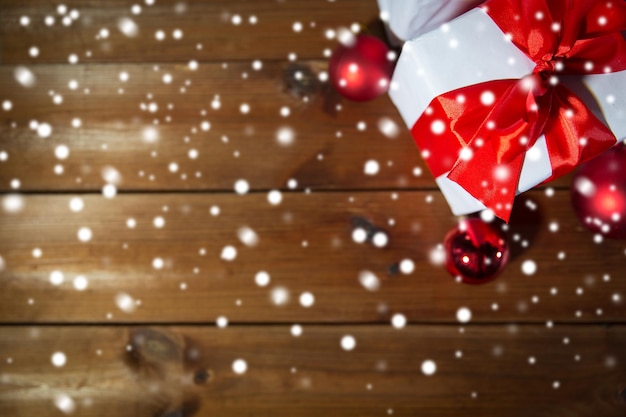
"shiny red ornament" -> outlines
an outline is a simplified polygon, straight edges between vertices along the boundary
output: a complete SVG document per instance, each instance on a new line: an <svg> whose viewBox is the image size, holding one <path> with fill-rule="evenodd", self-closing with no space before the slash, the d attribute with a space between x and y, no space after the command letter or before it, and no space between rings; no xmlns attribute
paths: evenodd
<svg viewBox="0 0 626 417"><path fill-rule="evenodd" d="M626 147L625 143L620 143L582 166L574 176L571 191L571 199L573 208L581 223L590 230L609 238L620 239L626 239Z"/></svg>
<svg viewBox="0 0 626 417"><path fill-rule="evenodd" d="M444 246L446 254L446 267L452 275L460 277L463 282L470 284L479 284L491 281L503 270L508 261L509 255L509 246L505 235L492 225L477 218L472 218L459 221L459 225L446 234L444 241Z"/></svg>
<svg viewBox="0 0 626 417"><path fill-rule="evenodd" d="M365 101L373 99L385 93L388 89L394 65L389 58L389 48L379 39L369 35L358 35L345 44L341 44L334 50L329 62L329 77L333 86L342 96L355 101Z"/></svg>

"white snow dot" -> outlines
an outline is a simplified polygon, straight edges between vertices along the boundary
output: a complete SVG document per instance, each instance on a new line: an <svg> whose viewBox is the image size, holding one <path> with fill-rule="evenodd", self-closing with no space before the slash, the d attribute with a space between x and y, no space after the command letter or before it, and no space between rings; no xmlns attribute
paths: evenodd
<svg viewBox="0 0 626 417"><path fill-rule="evenodd" d="M393 315L391 321L392 326L397 329L404 328L406 325L407 321L406 317L402 314L398 313Z"/></svg>
<svg viewBox="0 0 626 417"><path fill-rule="evenodd" d="M109 37L110 33L108 29L107 28L103 28L99 30L98 36L103 39L107 39Z"/></svg>
<svg viewBox="0 0 626 417"><path fill-rule="evenodd" d="M38 136L43 137L41 138L46 138L50 136L52 132L52 126L47 123L41 123L36 127Z"/></svg>
<svg viewBox="0 0 626 417"><path fill-rule="evenodd" d="M228 261L232 261L236 258L237 254L237 251L235 247L228 245L223 248L220 256L222 260Z"/></svg>
<svg viewBox="0 0 626 417"><path fill-rule="evenodd" d="M371 291L377 291L380 287L380 281L378 277L373 273L369 271L363 271L359 273L358 278L359 282L366 290Z"/></svg>
<svg viewBox="0 0 626 417"><path fill-rule="evenodd" d="M67 361L67 358L63 352L54 352L51 358L50 359L53 365L59 368L63 366L64 366Z"/></svg>
<svg viewBox="0 0 626 417"><path fill-rule="evenodd" d="M78 197L75 197L71 198L69 203L69 207L72 212L80 212L84 207L84 202L82 198Z"/></svg>
<svg viewBox="0 0 626 417"><path fill-rule="evenodd" d="M349 335L344 335L346 336L343 336L340 342L340 344L343 350L348 351L349 351L353 350L356 346L356 340L353 336Z"/></svg>
<svg viewBox="0 0 626 417"><path fill-rule="evenodd" d="M257 234L254 230L249 227L240 227L237 233L239 238L241 242L247 246L255 246L259 243L259 238Z"/></svg>
<svg viewBox="0 0 626 417"><path fill-rule="evenodd" d="M168 84L170 84L173 80L173 78L171 74L167 73L163 75L162 78L163 83Z"/></svg>
<svg viewBox="0 0 626 417"><path fill-rule="evenodd" d="M70 152L68 146L64 145L58 145L55 149L55 156L59 159L66 159L69 155Z"/></svg>
<svg viewBox="0 0 626 417"><path fill-rule="evenodd" d="M24 205L24 199L21 195L15 194L9 194L4 197L2 201L2 205L5 212L10 213L15 213L19 212L23 209Z"/></svg>
<svg viewBox="0 0 626 417"><path fill-rule="evenodd" d="M372 242L376 247L380 248L385 247L388 243L388 237L386 233L382 232L378 231L380 232L377 232L373 235Z"/></svg>
<svg viewBox="0 0 626 417"><path fill-rule="evenodd" d="M297 180L292 178L287 181L287 187L290 189L295 189L297 186Z"/></svg>
<svg viewBox="0 0 626 417"><path fill-rule="evenodd" d="M245 373L247 370L248 366L245 360L241 359L236 359L232 364L232 368L233 372L240 375Z"/></svg>
<svg viewBox="0 0 626 417"><path fill-rule="evenodd" d="M277 287L273 289L272 290L270 296L271 300L273 304L278 306L285 305L289 300L289 292L286 288L282 287Z"/></svg>
<svg viewBox="0 0 626 417"><path fill-rule="evenodd" d="M124 312L129 313L133 312L137 305L135 300L129 294L121 292L123 293L118 293L115 297L115 302L118 308Z"/></svg>
<svg viewBox="0 0 626 417"><path fill-rule="evenodd" d="M164 264L164 260L162 258L158 257L156 258L154 258L152 262L152 266L153 268L158 270L163 268Z"/></svg>
<svg viewBox="0 0 626 417"><path fill-rule="evenodd" d="M11 101L9 100L4 100L2 103L2 107L4 111L9 111L12 109L13 105Z"/></svg>
<svg viewBox="0 0 626 417"><path fill-rule="evenodd" d="M86 227L82 227L78 230L77 235L78 239L82 242L87 242L91 240L92 236L92 232L90 228Z"/></svg>
<svg viewBox="0 0 626 417"><path fill-rule="evenodd" d="M432 133L438 135L442 134L445 130L446 127L444 122L440 120L436 120L431 123L431 129Z"/></svg>
<svg viewBox="0 0 626 417"><path fill-rule="evenodd" d="M267 286L270 282L270 275L265 271L259 271L255 276L255 282L258 286L263 287Z"/></svg>
<svg viewBox="0 0 626 417"><path fill-rule="evenodd" d="M121 17L123 18L119 18L117 22L118 28L122 34L128 37L136 37L139 32L139 28L137 24L130 18L126 17Z"/></svg>
<svg viewBox="0 0 626 417"><path fill-rule="evenodd" d="M521 269L522 273L529 276L534 274L537 270L537 264L532 260L526 260L521 264Z"/></svg>
<svg viewBox="0 0 626 417"><path fill-rule="evenodd" d="M486 106L492 105L495 101L496 98L494 93L488 90L486 90L481 94L480 99L481 103Z"/></svg>
<svg viewBox="0 0 626 417"><path fill-rule="evenodd" d="M25 87L30 87L34 86L36 82L36 78L33 72L27 68L22 66L20 66L14 69L14 77L18 83Z"/></svg>
<svg viewBox="0 0 626 417"><path fill-rule="evenodd" d="M404 259L400 262L399 267L400 271L404 274L410 274L415 270L415 266L414 262L410 259Z"/></svg>
<svg viewBox="0 0 626 417"><path fill-rule="evenodd" d="M436 365L434 361L430 360L424 360L421 366L422 373L427 376L431 376L435 374L436 370Z"/></svg>
<svg viewBox="0 0 626 417"><path fill-rule="evenodd" d="M388 138L394 138L398 136L400 132L400 129L395 121L387 117L381 117L378 121L378 128L381 133Z"/></svg>
<svg viewBox="0 0 626 417"><path fill-rule="evenodd" d="M74 278L73 282L74 288L77 290L82 291L86 289L88 285L88 281L86 277L82 275L80 275Z"/></svg>
<svg viewBox="0 0 626 417"><path fill-rule="evenodd" d="M278 129L276 135L276 139L279 145L284 146L288 146L294 143L295 136L295 132L292 128L284 126Z"/></svg>
<svg viewBox="0 0 626 417"><path fill-rule="evenodd" d="M365 229L358 227L353 230L352 234L352 238L355 243L364 243L367 239L367 233Z"/></svg>
<svg viewBox="0 0 626 417"><path fill-rule="evenodd" d="M380 168L379 163L375 160L367 160L365 164L364 169L364 173L367 175L375 175L378 173Z"/></svg>
<svg viewBox="0 0 626 417"><path fill-rule="evenodd" d="M115 197L117 193L117 187L113 184L105 184L102 189L102 193L105 198L110 198L108 199Z"/></svg>
<svg viewBox="0 0 626 417"><path fill-rule="evenodd" d="M464 161L468 161L472 159L473 157L473 150L469 147L465 147L461 149L459 153L459 158Z"/></svg>
<svg viewBox="0 0 626 417"><path fill-rule="evenodd" d="M64 281L64 273L58 270L55 270L50 273L49 279L51 284L56 286L61 285Z"/></svg>
<svg viewBox="0 0 626 417"><path fill-rule="evenodd" d="M228 319L224 316L219 316L216 320L216 324L218 328L223 328L227 327L228 323Z"/></svg>
<svg viewBox="0 0 626 417"><path fill-rule="evenodd" d="M165 223L165 219L161 216L157 216L153 219L153 223L154 227L159 228L160 228L164 227Z"/></svg>
<svg viewBox="0 0 626 417"><path fill-rule="evenodd" d="M472 316L471 310L466 307L462 307L457 310L456 316L458 321L462 323L466 323L470 321Z"/></svg>
<svg viewBox="0 0 626 417"><path fill-rule="evenodd" d="M236 193L242 195L242 194L246 194L249 190L249 184L246 180L242 179L235 181L234 189Z"/></svg>
<svg viewBox="0 0 626 417"><path fill-rule="evenodd" d="M585 177L581 176L582 177L578 177L574 183L574 188L585 197L590 197L594 195L596 191L596 186L592 181Z"/></svg>
<svg viewBox="0 0 626 417"><path fill-rule="evenodd" d="M315 298L313 294L309 292L305 292L300 295L300 296L299 300L301 305L306 308L312 307L315 301Z"/></svg>
<svg viewBox="0 0 626 417"><path fill-rule="evenodd" d="M297 324L295 324L291 326L291 330L290 331L292 335L292 336L297 337L301 336L303 332L302 326Z"/></svg>
<svg viewBox="0 0 626 417"><path fill-rule="evenodd" d="M282 193L278 190L273 190L269 191L267 196L268 202L272 205L277 205L281 203L282 201Z"/></svg>
<svg viewBox="0 0 626 417"><path fill-rule="evenodd" d="M54 403L57 408L62 412L66 414L73 414L76 408L75 401L68 395L64 393L60 393L55 395L54 399Z"/></svg>

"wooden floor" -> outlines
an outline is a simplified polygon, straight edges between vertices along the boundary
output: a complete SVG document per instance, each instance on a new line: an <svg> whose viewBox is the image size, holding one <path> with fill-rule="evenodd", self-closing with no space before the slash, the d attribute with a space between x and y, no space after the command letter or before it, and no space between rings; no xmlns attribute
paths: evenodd
<svg viewBox="0 0 626 417"><path fill-rule="evenodd" d="M519 197L508 232L514 256L498 280L478 287L459 284L440 266L440 243L455 221L388 97L361 104L342 100L325 81L328 53L336 44L333 30L356 23L375 27L378 13L375 0L158 0L152 5L129 0L69 0L65 6L45 0L0 0L0 307L0 416L55 416L59 415L139 417L244 416L573 416L606 417L626 415L626 241L597 240L577 222L569 201L569 177ZM356 228L366 231L367 241L358 244L352 237ZM537 265L535 274L522 273L529 260ZM458 322L458 312L472 312L469 322ZM378 165L378 173L367 175L365 165Z"/></svg>

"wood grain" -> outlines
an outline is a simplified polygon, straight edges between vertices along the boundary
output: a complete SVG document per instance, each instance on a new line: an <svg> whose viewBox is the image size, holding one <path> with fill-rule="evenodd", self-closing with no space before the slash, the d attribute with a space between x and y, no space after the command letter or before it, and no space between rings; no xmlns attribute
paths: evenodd
<svg viewBox="0 0 626 417"><path fill-rule="evenodd" d="M340 99L328 84L319 81L318 75L325 70L326 62L309 61L303 64L267 63L257 72L248 63L202 64L194 72L185 65L136 65L43 65L33 69L38 84L26 89L13 80L13 67L0 67L0 89L12 105L12 110L0 112L0 150L7 155L0 162L0 190L10 190L16 179L21 190L98 190L109 180L105 172L115 169L118 188L129 190L232 190L235 182L243 178L248 180L252 189L286 188L290 180L295 180L297 189L387 189L434 188L435 184L407 129L390 100L385 96L368 103L355 103ZM53 131L44 139L30 126L33 122L49 124ZM59 145L67 146L70 155L61 160L54 153ZM55 105L49 91L61 94L64 102ZM567 177L550 184L557 187L570 184ZM379 165L367 175L365 168L367 162ZM168 85L161 80L166 73L174 78ZM120 73L129 74L128 82L120 82ZM74 80L79 87L72 91L67 85ZM241 104L249 105L249 113L241 113ZM79 128L71 127L74 119L82 121ZM290 112L287 118L281 115L285 108ZM215 109L215 97L219 97L219 108ZM153 112L147 110L151 104L158 108ZM155 132L155 140L145 132Z"/></svg>
<svg viewBox="0 0 626 417"><path fill-rule="evenodd" d="M0 4L3 12L0 18L0 36L11 41L2 43L2 64L67 63L69 54L78 54L83 62L186 62L190 60L209 61L285 59L293 52L301 59L322 58L326 48L334 48L337 40L326 38L326 31L354 24L367 24L379 17L376 2L355 0L328 1L322 0L247 0L241 1L219 0L206 1L198 0L179 1L171 0L159 0L152 7L139 2L116 0L88 0L72 1L68 6L68 12L73 8L81 14L69 27L62 24L62 16L57 14L56 5L44 0L29 1L3 0ZM127 37L117 28L122 18L131 18L138 28L136 36ZM38 46L41 54L35 59L29 56L30 46ZM131 6L136 3L143 7L140 15L132 15ZM46 16L55 16L55 24L48 26L43 22ZM31 22L28 26L22 26L19 19L27 15ZM164 31L166 38L159 42L155 36L157 31ZM175 39L172 32L177 29L183 30L181 39ZM299 33L292 29L295 22L301 23L302 29ZM110 34L105 38L98 36L104 27ZM250 18L256 18L256 23L250 24ZM239 17L241 24L234 24Z"/></svg>
<svg viewBox="0 0 626 417"><path fill-rule="evenodd" d="M0 336L0 409L4 415L24 416L41 415L63 415L55 406L55 399L66 397L65 403L74 404L74 415L90 416L115 415L120 417L221 415L226 416L314 416L322 413L333 416L357 415L362 416L458 416L461 409L465 415L563 417L622 416L626 410L626 403L621 396L626 385L626 358L623 347L626 342L626 329L622 326L558 326L547 331L541 326L468 326L461 332L454 326L412 326L399 330L384 326L304 326L302 336L293 337L288 326L239 326L222 329L195 326L158 328L117 326L83 327L3 327ZM352 335L357 344L353 351L343 351L339 344L344 335ZM430 377L420 370L425 359L434 361L437 371ZM62 352L67 360L63 367L54 367L50 359L55 352ZM232 371L232 363L243 358L248 370L241 376Z"/></svg>
<svg viewBox="0 0 626 417"><path fill-rule="evenodd" d="M312 61L299 66L285 63L268 63L259 71L254 71L249 64L203 64L194 72L184 65L161 65L158 72L148 65L41 66L33 70L38 81L35 87L27 90L12 79L13 68L0 67L0 88L13 104L12 111L0 113L0 148L9 158L0 164L0 189L10 189L12 180L19 179L23 190L99 189L104 185L103 170L112 167L120 174L120 189L214 189L231 190L236 180L246 178L254 189L285 188L290 179L296 180L300 189L384 188L433 187L434 183L401 119L387 96L366 104L343 102L317 76L326 64ZM32 119L52 126L51 137L41 138L30 126ZM365 175L365 162L375 160L381 168L376 175ZM61 161L54 155L58 145L68 146L69 156ZM62 105L54 105L48 90L62 93ZM393 138L380 132L379 123L387 123L394 131ZM146 141L143 133L151 129L159 135L156 141ZM162 83L163 74L171 74L175 80L170 84ZM158 106L156 113L140 109L152 103ZM71 127L74 117L83 121L80 128ZM119 82L121 72L129 74L128 83ZM250 106L250 112L244 114L239 110L242 103ZM68 84L73 79L80 89L70 91ZM306 74L306 79L295 80L297 72ZM55 174L56 165L64 167L62 174ZM216 95L219 99L220 109L213 108ZM281 116L281 109L288 109L289 117ZM359 121L367 126L363 131L358 128ZM178 164L176 170L170 169L172 163Z"/></svg>
<svg viewBox="0 0 626 417"><path fill-rule="evenodd" d="M82 195L83 210L74 214L70 209L71 195L29 195L21 197L23 211L0 216L0 254L5 260L0 282L0 319L4 322L212 322L221 315L235 322L387 322L393 313L401 312L414 322L454 322L458 307L470 307L476 322L523 321L624 322L626 315L621 298L626 292L625 282L621 277L626 265L626 249L623 242L607 240L597 245L592 234L581 227L571 211L568 192L560 191L552 198L537 190L518 200L510 232L513 259L497 281L479 286L458 285L442 266L431 263L431 254L456 221L438 192L318 193L284 193L281 205L271 206L264 192L245 195L219 194L122 194L110 200L98 195ZM121 292L142 302L132 313L121 311L114 299ZM368 291L358 282L362 271L371 271L380 279L379 291ZM290 292L290 302L279 307L270 302L273 290L282 286ZM256 246L247 246L237 236L247 226L259 237ZM266 270L272 279L266 288L255 285L255 274ZM361 245L353 241L352 232L361 227L371 239ZM372 244L372 236L379 231L386 235L389 243L382 249ZM416 270L405 276L397 265L405 259L413 260ZM76 291L72 281L82 274L89 280L86 291ZM537 272L531 276L523 275L521 265L528 260L536 262ZM315 296L314 306L305 309L298 298L307 291ZM230 245L238 251L233 262L221 258L223 249ZM66 278L60 286L51 285L50 274L58 269ZM85 243L77 235L82 227L89 228L93 237ZM153 222L162 216L165 225L158 229ZM40 258L32 256L35 247L43 251ZM135 228L127 228L128 218L136 222ZM219 207L219 217L209 213ZM158 257L163 265L152 266Z"/></svg>

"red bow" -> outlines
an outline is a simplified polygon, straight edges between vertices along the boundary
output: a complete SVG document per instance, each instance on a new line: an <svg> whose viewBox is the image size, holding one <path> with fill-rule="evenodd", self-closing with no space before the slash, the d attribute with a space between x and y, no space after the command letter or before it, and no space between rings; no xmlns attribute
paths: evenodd
<svg viewBox="0 0 626 417"><path fill-rule="evenodd" d="M579 0L489 0L481 7L520 50L536 63L533 73L521 79L495 80L458 89L436 97L411 129L419 149L427 149L434 157L427 162L434 175L439 176L449 171L447 177L457 183L505 221L509 219L526 151L530 149L541 135L545 135L552 170L552 179L571 171L574 167L611 147L617 140L611 131L589 110L580 98L558 81L560 76L594 74L626 70L626 41L621 31L626 29L626 4L623 0L603 1Z"/></svg>

